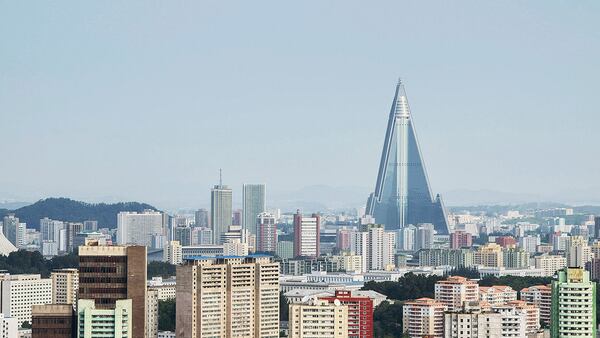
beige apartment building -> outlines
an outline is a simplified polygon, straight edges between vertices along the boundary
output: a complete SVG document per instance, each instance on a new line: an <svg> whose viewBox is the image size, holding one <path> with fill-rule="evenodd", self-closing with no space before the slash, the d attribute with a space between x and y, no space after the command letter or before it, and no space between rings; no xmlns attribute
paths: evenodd
<svg viewBox="0 0 600 338"><path fill-rule="evenodd" d="M445 280L435 283L435 300L446 306L449 312L459 310L463 307L464 302L476 301L479 300L479 286L476 281L470 280L464 277L458 276L451 276Z"/></svg>
<svg viewBox="0 0 600 338"><path fill-rule="evenodd" d="M479 300L488 302L491 305L501 305L511 301L517 300L517 292L510 287L501 285L495 285L497 286L483 287L479 287Z"/></svg>
<svg viewBox="0 0 600 338"><path fill-rule="evenodd" d="M426 337L440 338L444 337L444 312L448 309L445 305L439 301L428 298L422 298L406 302L403 307L403 326L404 330L411 338Z"/></svg>
<svg viewBox="0 0 600 338"><path fill-rule="evenodd" d="M51 274L53 292L52 293L52 304L72 304L74 308L76 308L78 291L79 291L79 276L78 269L74 268L66 268L62 269L54 270Z"/></svg>
<svg viewBox="0 0 600 338"><path fill-rule="evenodd" d="M546 254L534 257L535 265L535 269L543 269L545 276L552 276L559 270L564 269L567 265L567 258L563 256L557 255L551 255Z"/></svg>
<svg viewBox="0 0 600 338"><path fill-rule="evenodd" d="M340 301L336 299L332 304L325 300L314 299L305 304L291 304L289 308L289 338L315 337L348 338L348 306L342 305Z"/></svg>
<svg viewBox="0 0 600 338"><path fill-rule="evenodd" d="M218 337L223 338L237 337L256 338L279 338L279 265L268 256L254 255L256 256L238 257L233 256L202 258L191 260L177 267L176 306L176 337L181 338Z"/></svg>
<svg viewBox="0 0 600 338"><path fill-rule="evenodd" d="M494 267L498 268L504 266L503 255L502 247L495 243L490 243L480 247L474 254L474 265L481 265L485 267Z"/></svg>
<svg viewBox="0 0 600 338"><path fill-rule="evenodd" d="M547 285L537 285L522 289L520 292L520 299L528 303L529 304L537 306L540 310L540 321L546 324L550 324L551 313L552 293L551 287Z"/></svg>

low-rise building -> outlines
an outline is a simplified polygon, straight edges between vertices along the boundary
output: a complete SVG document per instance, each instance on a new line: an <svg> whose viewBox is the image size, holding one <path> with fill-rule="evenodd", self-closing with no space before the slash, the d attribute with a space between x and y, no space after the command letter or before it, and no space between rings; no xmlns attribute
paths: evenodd
<svg viewBox="0 0 600 338"><path fill-rule="evenodd" d="M421 298L411 301L405 302L403 306L403 326L404 330L411 338L422 337L431 337L440 338L444 337L444 313L448 308L442 303L433 299L427 298Z"/></svg>
<svg viewBox="0 0 600 338"><path fill-rule="evenodd" d="M289 309L289 338L316 337L348 338L348 306L342 304L339 300L331 303L325 300L318 300L312 300L306 304L290 304Z"/></svg>

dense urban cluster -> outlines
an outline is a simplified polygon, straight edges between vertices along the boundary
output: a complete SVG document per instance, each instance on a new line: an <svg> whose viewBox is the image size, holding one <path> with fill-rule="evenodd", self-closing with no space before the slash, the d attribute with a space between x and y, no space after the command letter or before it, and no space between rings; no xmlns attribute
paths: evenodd
<svg viewBox="0 0 600 338"><path fill-rule="evenodd" d="M440 196L431 194L402 83L397 84L375 190L364 207L347 210L326 210L314 213L266 208L266 184L244 184L241 191L242 209L233 209L233 190L221 181L211 189L211 208L170 213L149 208L145 210L121 210L114 213L115 223L96 219L74 219L72 209L64 218L41 215L38 224L25 224L15 213L3 216L0 240L0 262L6 269L0 276L0 338L30 337L35 338L102 337L165 338L240 337L273 338L472 337L596 337L596 282L600 277L600 219L587 209L563 207L479 207L446 209Z"/></svg>

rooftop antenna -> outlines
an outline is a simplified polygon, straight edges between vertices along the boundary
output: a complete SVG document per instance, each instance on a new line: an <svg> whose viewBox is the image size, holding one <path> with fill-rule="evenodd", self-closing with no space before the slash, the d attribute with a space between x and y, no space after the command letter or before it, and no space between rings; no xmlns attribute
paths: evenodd
<svg viewBox="0 0 600 338"><path fill-rule="evenodd" d="M222 186L222 170L220 167L219 172L219 185Z"/></svg>

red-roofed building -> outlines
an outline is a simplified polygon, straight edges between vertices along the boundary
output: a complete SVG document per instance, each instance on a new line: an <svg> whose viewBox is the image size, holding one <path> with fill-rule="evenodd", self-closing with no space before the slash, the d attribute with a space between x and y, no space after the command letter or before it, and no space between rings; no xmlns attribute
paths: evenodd
<svg viewBox="0 0 600 338"><path fill-rule="evenodd" d="M320 299L332 303L336 300L340 301L342 305L348 306L348 338L373 338L373 301L367 297L360 297L352 296L352 292L348 290L336 290L334 296L330 297L321 297Z"/></svg>

